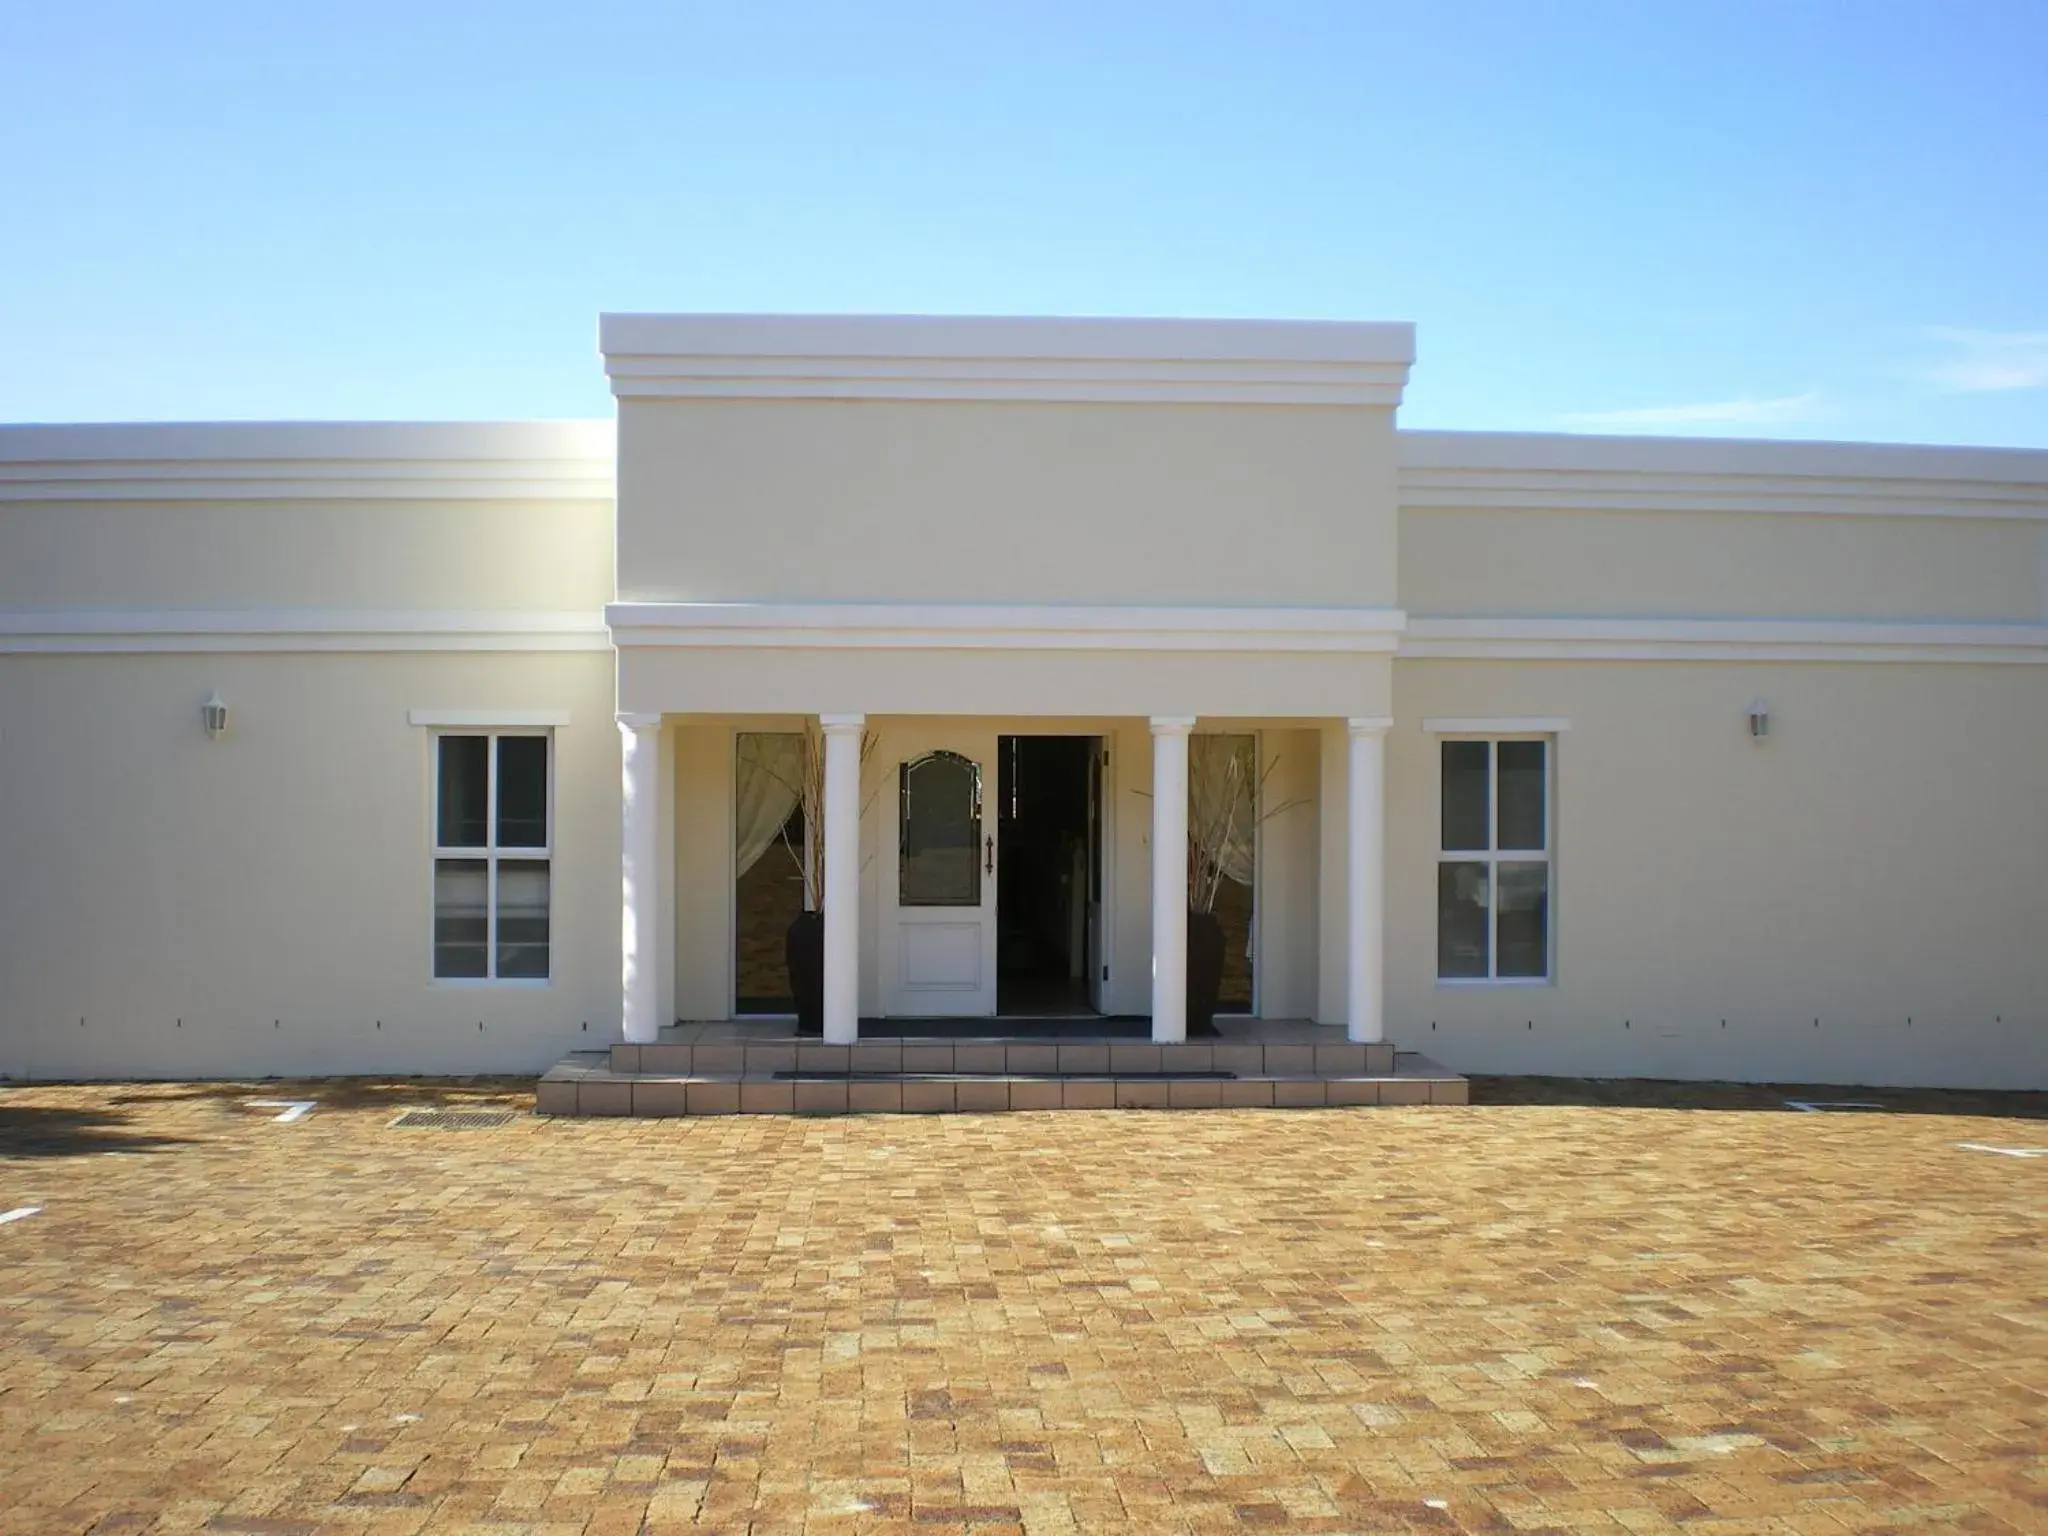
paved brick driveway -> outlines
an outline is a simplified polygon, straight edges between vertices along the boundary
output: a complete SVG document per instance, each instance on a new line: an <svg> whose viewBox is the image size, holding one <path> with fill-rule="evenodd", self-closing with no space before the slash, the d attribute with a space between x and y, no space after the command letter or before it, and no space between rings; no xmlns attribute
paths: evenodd
<svg viewBox="0 0 2048 1536"><path fill-rule="evenodd" d="M1475 1108L549 1123L463 1131L389 1128L410 1101L531 1102L513 1088L343 1084L0 1089L0 1210L42 1205L0 1231L0 1531L309 1531L964 1530L2048 1531L2048 1162L1958 1149L1957 1142L2048 1147L2048 1104L1922 1096L1892 1114L1792 1114L1763 1090L1649 1091L1492 1081ZM244 1099L318 1097L310 1118L279 1125Z"/></svg>

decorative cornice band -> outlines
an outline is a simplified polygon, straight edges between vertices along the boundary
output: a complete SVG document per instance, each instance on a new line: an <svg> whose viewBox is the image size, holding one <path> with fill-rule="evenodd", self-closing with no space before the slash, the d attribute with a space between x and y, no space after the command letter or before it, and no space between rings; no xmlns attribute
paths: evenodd
<svg viewBox="0 0 2048 1536"><path fill-rule="evenodd" d="M611 422L539 422L533 423L423 424L271 423L0 426L0 501L122 501L379 500L611 501L615 493Z"/></svg>
<svg viewBox="0 0 2048 1536"><path fill-rule="evenodd" d="M1413 357L1413 327L1405 324L996 317L659 315L601 316L600 343L614 394L621 398L701 397L1398 406Z"/></svg>
<svg viewBox="0 0 2048 1536"><path fill-rule="evenodd" d="M1933 517L2048 520L2048 451L1886 444L1796 443L1747 440L1670 440L1542 434L1404 432L1399 434L1399 503L1407 509L1491 509Z"/></svg>
<svg viewBox="0 0 2048 1536"><path fill-rule="evenodd" d="M1412 617L1398 649L1400 660L1771 662L2048 663L2048 623L1750 619L1452 617Z"/></svg>
<svg viewBox="0 0 2048 1536"><path fill-rule="evenodd" d="M1373 608L1344 609L1074 606L823 604L616 603L605 610L614 641L622 649L640 647L818 649L1063 650L1392 653L1405 622L1400 610Z"/></svg>
<svg viewBox="0 0 2048 1536"><path fill-rule="evenodd" d="M109 654L395 652L603 652L611 650L609 637L597 612L270 609L256 610L126 609L0 610L0 654Z"/></svg>

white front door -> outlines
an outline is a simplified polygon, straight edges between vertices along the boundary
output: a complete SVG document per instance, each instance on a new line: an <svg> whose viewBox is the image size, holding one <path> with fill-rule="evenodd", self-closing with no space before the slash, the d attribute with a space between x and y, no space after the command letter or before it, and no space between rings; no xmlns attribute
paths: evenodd
<svg viewBox="0 0 2048 1536"><path fill-rule="evenodd" d="M995 859L997 738L994 732L936 726L886 732L881 744L890 760L883 791L881 851L883 1012L897 1017L994 1016L997 1004L997 886Z"/></svg>

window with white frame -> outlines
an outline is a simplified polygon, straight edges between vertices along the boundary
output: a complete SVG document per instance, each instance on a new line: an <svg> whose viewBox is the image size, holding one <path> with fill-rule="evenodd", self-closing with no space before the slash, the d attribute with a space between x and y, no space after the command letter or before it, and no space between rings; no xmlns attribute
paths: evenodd
<svg viewBox="0 0 2048 1536"><path fill-rule="evenodd" d="M551 735L544 731L446 732L434 738L433 977L454 980L545 981L550 974L551 846Z"/></svg>
<svg viewBox="0 0 2048 1536"><path fill-rule="evenodd" d="M1445 739L1440 744L1440 823L1437 908L1438 975L1441 980L1544 980L1551 976L1551 740L1541 738Z"/></svg>

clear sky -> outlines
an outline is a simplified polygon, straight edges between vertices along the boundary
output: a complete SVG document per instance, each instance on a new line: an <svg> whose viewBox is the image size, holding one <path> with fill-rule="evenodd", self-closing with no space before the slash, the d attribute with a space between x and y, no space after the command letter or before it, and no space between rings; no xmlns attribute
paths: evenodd
<svg viewBox="0 0 2048 1536"><path fill-rule="evenodd" d="M600 309L1122 314L1414 319L1420 358L1402 419L1408 426L1929 440L2048 447L2048 0L1627 3L1074 4L457 3L0 0L0 420L529 417L607 413L594 321Z"/></svg>

